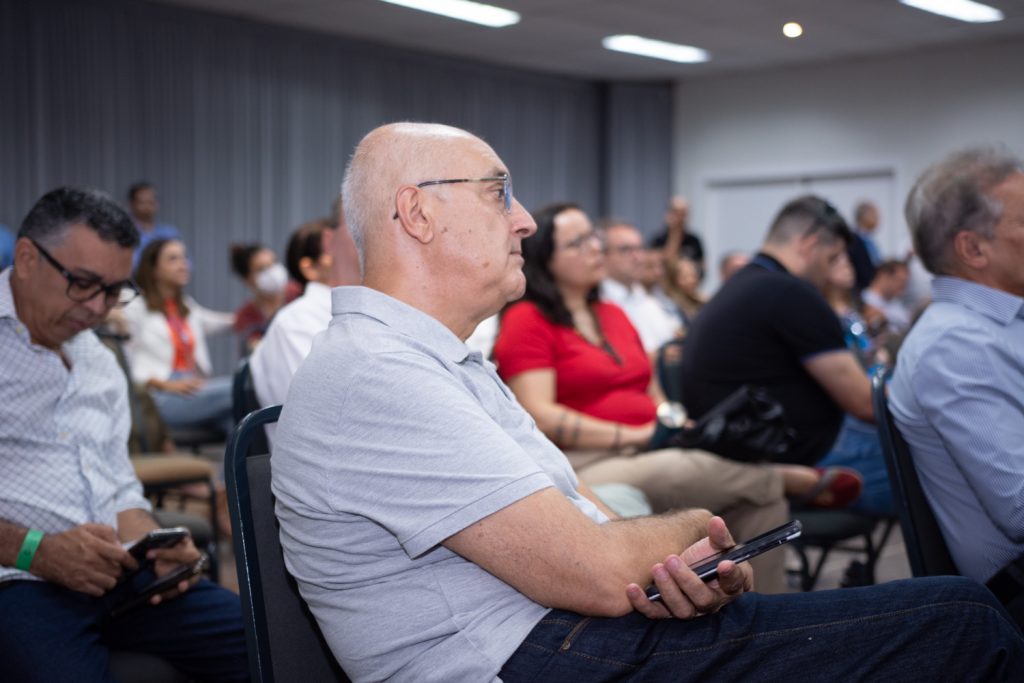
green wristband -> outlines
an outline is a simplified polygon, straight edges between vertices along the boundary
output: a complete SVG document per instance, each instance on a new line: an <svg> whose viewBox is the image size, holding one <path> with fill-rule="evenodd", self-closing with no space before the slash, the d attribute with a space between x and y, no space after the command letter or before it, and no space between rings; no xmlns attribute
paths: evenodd
<svg viewBox="0 0 1024 683"><path fill-rule="evenodd" d="M30 529L27 533L17 557L15 567L28 572L36 552L44 535L40 530Z"/></svg>

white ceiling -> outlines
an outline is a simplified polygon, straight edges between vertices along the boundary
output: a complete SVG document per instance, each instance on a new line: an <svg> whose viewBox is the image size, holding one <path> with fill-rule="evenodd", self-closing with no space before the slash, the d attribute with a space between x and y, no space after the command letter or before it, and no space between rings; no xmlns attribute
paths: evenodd
<svg viewBox="0 0 1024 683"><path fill-rule="evenodd" d="M489 0L494 4L522 13L521 23L502 29L487 28L373 0L158 0L269 23L286 25L411 49L534 70L605 80L663 80L894 53L939 45L1013 39L1024 40L1024 0L985 0L1005 13L1006 21L987 24L968 24L903 6L895 0ZM712 61L699 65L684 65L606 51L600 46L603 36L628 33L702 47L711 53ZM793 40L781 36L782 23L798 20L806 29L803 37Z"/></svg>

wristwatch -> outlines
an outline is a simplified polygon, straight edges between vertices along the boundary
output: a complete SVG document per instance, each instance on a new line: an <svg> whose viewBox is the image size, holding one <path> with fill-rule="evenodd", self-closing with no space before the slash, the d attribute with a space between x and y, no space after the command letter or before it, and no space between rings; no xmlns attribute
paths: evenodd
<svg viewBox="0 0 1024 683"><path fill-rule="evenodd" d="M687 418L687 413L684 407L681 403L672 401L663 401L657 407L656 413L659 424L671 429L680 429L685 425Z"/></svg>

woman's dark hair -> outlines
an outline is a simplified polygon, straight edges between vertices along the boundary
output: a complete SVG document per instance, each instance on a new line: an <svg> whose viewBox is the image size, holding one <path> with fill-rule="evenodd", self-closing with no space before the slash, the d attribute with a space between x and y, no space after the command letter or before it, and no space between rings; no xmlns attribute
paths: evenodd
<svg viewBox="0 0 1024 683"><path fill-rule="evenodd" d="M258 253L267 248L263 245L258 243L250 243L246 244L232 244L230 248L230 259L232 270L238 277L244 280L248 278L251 272L251 259Z"/></svg>
<svg viewBox="0 0 1024 683"><path fill-rule="evenodd" d="M178 240L158 239L151 242L142 250L136 267L134 279L140 290L148 310L164 312L164 303L156 279L157 262L162 251L167 245ZM188 316L190 310L185 303L183 289L178 289L173 298L177 306L179 314L184 318Z"/></svg>
<svg viewBox="0 0 1024 683"><path fill-rule="evenodd" d="M293 233L288 244L286 254L286 267L290 277L304 287L308 283L308 279L303 275L300 263L303 258L309 258L315 262L320 259L323 252L322 238L324 230L335 228L328 219L317 219L299 226Z"/></svg>
<svg viewBox="0 0 1024 683"><path fill-rule="evenodd" d="M532 215L537 225L537 232L523 241L522 246L524 261L523 271L526 278L526 289L523 299L534 303L545 318L557 325L568 327L574 327L572 316L565 304L550 269L550 263L555 251L555 218L567 210L582 210L577 204L566 202L548 204L534 211ZM599 288L596 286L587 293L586 301L590 306L598 300Z"/></svg>

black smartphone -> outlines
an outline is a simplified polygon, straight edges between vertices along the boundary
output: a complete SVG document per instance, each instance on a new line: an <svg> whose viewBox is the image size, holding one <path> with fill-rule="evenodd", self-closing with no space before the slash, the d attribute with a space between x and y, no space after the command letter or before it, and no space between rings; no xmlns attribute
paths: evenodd
<svg viewBox="0 0 1024 683"><path fill-rule="evenodd" d="M189 530L185 527L180 527L163 528L152 530L144 536L126 547L126 549L137 562L141 563L145 560L147 552L152 549L169 547L174 546L189 535Z"/></svg>
<svg viewBox="0 0 1024 683"><path fill-rule="evenodd" d="M122 600L109 610L107 617L113 618L147 603L150 597L172 589L181 581L190 579L206 571L209 565L209 558L205 553L201 553L200 558L194 563L181 565L162 577L156 579L133 592L127 598Z"/></svg>
<svg viewBox="0 0 1024 683"><path fill-rule="evenodd" d="M737 563L746 561L767 551L785 544L799 537L802 532L802 523L798 520L794 520L747 541L733 546L728 549L702 559L688 566L704 581L708 582L718 578L717 566L721 561L730 560ZM649 599L656 600L660 598L660 592L657 586L650 586L646 592Z"/></svg>

